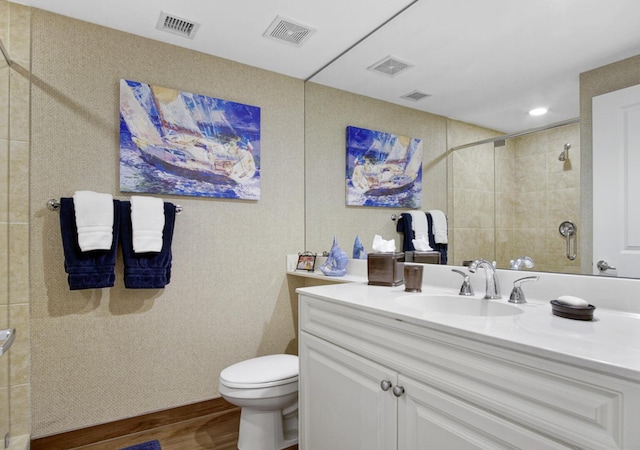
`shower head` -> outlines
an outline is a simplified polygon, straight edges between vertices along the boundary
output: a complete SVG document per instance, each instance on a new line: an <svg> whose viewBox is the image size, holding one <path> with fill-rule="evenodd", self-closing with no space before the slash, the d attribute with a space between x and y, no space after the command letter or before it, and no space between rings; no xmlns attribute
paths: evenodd
<svg viewBox="0 0 640 450"><path fill-rule="evenodd" d="M570 143L566 143L562 152L559 156L558 159L560 161L565 161L567 158L568 160L568 151L571 147L571 145Z"/></svg>

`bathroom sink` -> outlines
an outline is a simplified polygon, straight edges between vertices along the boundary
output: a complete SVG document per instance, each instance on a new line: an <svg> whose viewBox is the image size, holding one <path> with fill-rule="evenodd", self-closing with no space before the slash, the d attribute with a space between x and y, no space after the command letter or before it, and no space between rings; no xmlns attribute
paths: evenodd
<svg viewBox="0 0 640 450"><path fill-rule="evenodd" d="M466 316L491 317L502 316L510 316L520 314L524 311L514 305L502 303L494 300L488 300L477 298L473 298L456 295L435 295L423 294L421 295L412 295L402 296L395 299L396 303L416 313L431 314L442 314Z"/></svg>

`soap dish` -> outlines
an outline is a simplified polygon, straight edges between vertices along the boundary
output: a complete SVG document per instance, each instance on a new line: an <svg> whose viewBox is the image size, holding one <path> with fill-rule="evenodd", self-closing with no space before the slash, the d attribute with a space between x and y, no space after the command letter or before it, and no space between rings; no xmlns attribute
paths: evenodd
<svg viewBox="0 0 640 450"><path fill-rule="evenodd" d="M595 306L590 304L586 307L579 307L568 305L561 303L556 300L551 300L552 310L553 314L560 317L577 320L589 321L593 321L593 313L595 309Z"/></svg>

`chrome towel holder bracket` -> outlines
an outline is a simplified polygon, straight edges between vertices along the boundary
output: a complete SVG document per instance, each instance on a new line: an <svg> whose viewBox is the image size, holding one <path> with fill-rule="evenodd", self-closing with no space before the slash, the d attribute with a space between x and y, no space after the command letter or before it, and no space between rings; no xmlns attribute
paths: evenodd
<svg viewBox="0 0 640 450"><path fill-rule="evenodd" d="M59 200L55 199L49 199L46 204L48 209L52 211L58 211L60 207L60 204ZM179 205L175 205L176 210L176 214L181 214L183 211L183 207Z"/></svg>

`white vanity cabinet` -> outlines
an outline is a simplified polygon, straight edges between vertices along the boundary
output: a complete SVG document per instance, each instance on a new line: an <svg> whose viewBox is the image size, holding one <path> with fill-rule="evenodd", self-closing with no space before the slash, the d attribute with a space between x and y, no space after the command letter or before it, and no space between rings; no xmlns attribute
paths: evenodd
<svg viewBox="0 0 640 450"><path fill-rule="evenodd" d="M640 387L635 381L536 356L535 349L525 348L520 351L457 334L447 327L427 326L416 321L314 296L305 292L300 295L300 450L529 449L640 449L640 431L636 421L640 414Z"/></svg>

